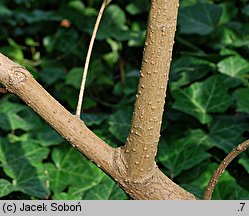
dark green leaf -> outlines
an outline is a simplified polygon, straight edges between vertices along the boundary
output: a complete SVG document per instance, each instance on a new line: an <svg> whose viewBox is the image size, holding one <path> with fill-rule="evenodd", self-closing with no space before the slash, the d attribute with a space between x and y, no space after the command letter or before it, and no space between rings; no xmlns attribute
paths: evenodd
<svg viewBox="0 0 249 216"><path fill-rule="evenodd" d="M70 186L67 192L56 193L53 197L53 199L58 200L81 200L84 193L84 187L83 189L79 187L74 187Z"/></svg>
<svg viewBox="0 0 249 216"><path fill-rule="evenodd" d="M0 2L0 17L5 17L5 18L12 15L12 11L9 9L4 5Z"/></svg>
<svg viewBox="0 0 249 216"><path fill-rule="evenodd" d="M0 197L6 196L7 195L13 191L14 189L13 185L8 181L4 179L0 179Z"/></svg>
<svg viewBox="0 0 249 216"><path fill-rule="evenodd" d="M99 125L105 120L108 118L108 115L102 114L95 114L85 113L81 115L81 117L84 122L87 126Z"/></svg>
<svg viewBox="0 0 249 216"><path fill-rule="evenodd" d="M91 200L120 200L127 199L127 198L126 194L122 191L110 177L106 176L101 182L101 183L96 186L86 193L86 195L84 198L84 199Z"/></svg>
<svg viewBox="0 0 249 216"><path fill-rule="evenodd" d="M0 127L6 130L10 129L12 130L21 129L25 131L28 131L34 127L34 125L22 116L20 114L21 112L28 111L28 108L23 105L17 103L9 102L9 97L4 98L6 99L2 99L0 106L0 121L1 121L6 125L0 126Z"/></svg>
<svg viewBox="0 0 249 216"><path fill-rule="evenodd" d="M131 110L120 110L110 117L109 124L109 130L112 134L114 136L120 141L124 143L126 139L130 128L131 120Z"/></svg>
<svg viewBox="0 0 249 216"><path fill-rule="evenodd" d="M175 90L179 88L180 87L187 85L194 82L203 77L211 70L215 67L215 65L208 61L196 58L194 57L184 56L174 61L171 67L170 80L170 86L171 90Z"/></svg>
<svg viewBox="0 0 249 216"><path fill-rule="evenodd" d="M244 167L248 173L249 175L249 157L244 156L239 159L239 163L243 166L244 166Z"/></svg>
<svg viewBox="0 0 249 216"><path fill-rule="evenodd" d="M248 3L245 7L244 6L242 10L243 14L245 14L247 16L249 16L249 4Z"/></svg>
<svg viewBox="0 0 249 216"><path fill-rule="evenodd" d="M59 21L63 18L57 13L52 11L50 11L34 10L30 13L23 13L21 12L16 15L16 18L20 21L24 21L30 24L43 21Z"/></svg>
<svg viewBox="0 0 249 216"><path fill-rule="evenodd" d="M66 77L66 84L71 85L78 89L80 88L82 77L82 68L78 67L74 67L76 68L72 68L69 72Z"/></svg>
<svg viewBox="0 0 249 216"><path fill-rule="evenodd" d="M8 131L12 129L11 128L10 124L8 120L8 118L6 114L0 113L0 128L4 130L4 131Z"/></svg>
<svg viewBox="0 0 249 216"><path fill-rule="evenodd" d="M147 0L133 0L131 4L130 2L126 7L127 12L131 14L131 15L135 15L143 13L147 11L148 11L149 7L149 1Z"/></svg>
<svg viewBox="0 0 249 216"><path fill-rule="evenodd" d="M238 118L230 116L222 116L214 119L210 126L210 136L214 142L215 146L216 146L221 149L222 149L227 153L228 153L236 146L245 139L243 137L243 132L245 132L248 126L243 119L243 116L242 118Z"/></svg>
<svg viewBox="0 0 249 216"><path fill-rule="evenodd" d="M174 141L168 145L165 143L160 143L159 154L159 160L165 167L169 169L170 176L172 178L180 174L184 170L186 170L198 164L206 159L210 157L210 154L205 151L213 145L207 134L200 130L193 130L188 133L185 137Z"/></svg>
<svg viewBox="0 0 249 216"><path fill-rule="evenodd" d="M62 137L52 128L47 124L45 123L38 129L39 131L40 132L36 134L36 142L40 144L40 145L45 147L54 145L58 145L62 143L63 141Z"/></svg>
<svg viewBox="0 0 249 216"><path fill-rule="evenodd" d="M105 82L110 83L110 77L106 76L107 72L107 70L105 66L101 61L102 60L96 59L98 60L92 60L94 61L90 64L87 76L86 87L87 87L92 84L96 87L97 84L103 85ZM79 67L73 67L68 73L66 77L66 84L73 86L77 89L80 89L81 81L82 80L83 68ZM102 76L102 79L100 79L100 76ZM104 80L102 82L102 80L104 76Z"/></svg>
<svg viewBox="0 0 249 216"><path fill-rule="evenodd" d="M19 143L21 142L10 143L5 139L1 139L0 148L0 160L2 163L5 172L9 177L13 179L13 190L22 192L32 196L40 198L44 198L49 195L49 190L46 184L46 175L41 164L41 160L47 157L48 151L47 149L38 146L33 143Z"/></svg>
<svg viewBox="0 0 249 216"><path fill-rule="evenodd" d="M249 88L242 88L238 89L238 90L234 92L234 95L236 99L237 105L237 109L235 109L239 112L244 112L249 113Z"/></svg>
<svg viewBox="0 0 249 216"><path fill-rule="evenodd" d="M117 40L121 40L121 41L130 39L130 34L126 25L126 17L124 12L118 5L110 4L112 5L108 6L106 10L103 18L99 27L97 35L97 39L101 40L109 38L113 38ZM92 34L93 25L94 25L96 18L94 19L93 20L91 16L89 20L88 18L87 21L83 27L89 34Z"/></svg>
<svg viewBox="0 0 249 216"><path fill-rule="evenodd" d="M224 2L220 4L218 4L222 7L223 11L222 9L222 14L220 19L220 23L224 24L225 23L230 22L238 13L238 9L235 4L237 3L234 2Z"/></svg>
<svg viewBox="0 0 249 216"><path fill-rule="evenodd" d="M186 7L179 11L179 17L180 29L181 33L190 34L208 35L209 34L215 31L216 28L221 16L222 12L222 8L219 6L214 4L204 3L199 3L191 7Z"/></svg>
<svg viewBox="0 0 249 216"><path fill-rule="evenodd" d="M54 67L56 68L46 68L41 71L40 72L40 76L43 81L46 85L50 85L61 79L63 79L65 77L65 73L63 69L64 68L60 68Z"/></svg>
<svg viewBox="0 0 249 216"><path fill-rule="evenodd" d="M92 164L76 150L69 146L59 147L55 148L52 152L52 157L54 164L50 163L46 163L46 168L49 174L51 189L54 193L60 193L68 186L80 187L82 190L82 192L87 190L98 184L100 182L104 175L96 166Z"/></svg>
<svg viewBox="0 0 249 216"><path fill-rule="evenodd" d="M226 86L223 83L222 77L217 75L209 78L202 82L197 82L188 87L184 89L180 89L172 92L173 96L175 99L175 103L173 104L173 108L180 110L193 116L199 120L203 124L209 123L212 121L212 117L209 113L219 112L223 112L232 104L232 100L228 94Z"/></svg>
<svg viewBox="0 0 249 216"><path fill-rule="evenodd" d="M115 137L109 132L108 128L104 129L106 130L101 129L103 130L99 129L94 129L93 132L105 142L109 145L115 148L119 146L119 142L118 144L117 141Z"/></svg>
<svg viewBox="0 0 249 216"><path fill-rule="evenodd" d="M81 55L81 52L77 49L76 48L79 42L79 33L76 31L72 29L68 30L68 29L60 29L53 35L49 35L43 38L43 44L45 47L47 52L49 53L58 52L67 55L71 55L83 57ZM72 59L72 56L69 57Z"/></svg>

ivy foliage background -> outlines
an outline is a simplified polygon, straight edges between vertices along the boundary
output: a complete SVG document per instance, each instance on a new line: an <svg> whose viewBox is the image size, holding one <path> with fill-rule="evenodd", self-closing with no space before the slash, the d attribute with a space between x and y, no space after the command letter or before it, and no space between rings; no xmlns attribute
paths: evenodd
<svg viewBox="0 0 249 216"><path fill-rule="evenodd" d="M200 198L214 170L232 148L249 137L249 57L249 0L181 0L177 32L166 102L157 161L161 170L177 183ZM69 146L64 140L17 97L10 94L0 96L0 198L5 199L130 199L127 195L107 176L79 153ZM0 51L17 62L25 66L42 85L71 112L75 111L83 64L94 23L101 1L97 0L57 0L0 0ZM124 143L130 126L130 122L136 91L145 35L146 21L149 5L149 0L120 0L113 2L107 9L102 20L95 44L88 77L82 118L95 133L112 146L118 146ZM249 150L234 160L223 175L215 189L213 199L249 199Z"/></svg>

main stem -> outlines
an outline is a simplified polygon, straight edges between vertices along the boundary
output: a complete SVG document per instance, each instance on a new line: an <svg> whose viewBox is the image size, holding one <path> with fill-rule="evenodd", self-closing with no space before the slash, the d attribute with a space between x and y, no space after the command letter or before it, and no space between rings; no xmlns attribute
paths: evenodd
<svg viewBox="0 0 249 216"><path fill-rule="evenodd" d="M124 156L128 171L128 176L132 179L136 179L143 178L153 171L156 167L155 158L157 151L165 100L168 77L176 28L177 13L179 4L179 0L152 0L148 23L147 33L143 58L137 95L136 94L137 99L135 104L131 127L124 149Z"/></svg>

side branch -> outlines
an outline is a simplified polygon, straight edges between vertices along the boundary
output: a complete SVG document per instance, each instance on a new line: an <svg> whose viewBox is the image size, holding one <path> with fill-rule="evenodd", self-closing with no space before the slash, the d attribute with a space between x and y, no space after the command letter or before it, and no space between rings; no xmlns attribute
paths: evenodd
<svg viewBox="0 0 249 216"><path fill-rule="evenodd" d="M78 118L70 113L43 88L32 76L26 69L15 63L0 53L0 83L2 83L8 91L13 93L20 97L23 100L48 123L65 139L92 161L99 166L106 172L111 172L112 168L111 166L114 149L109 146L86 127L84 123Z"/></svg>
<svg viewBox="0 0 249 216"><path fill-rule="evenodd" d="M249 140L247 140L240 144L229 153L216 170L210 180L203 197L204 200L209 200L211 199L214 188L216 185L220 177L224 172L226 168L237 155L245 151L249 146Z"/></svg>

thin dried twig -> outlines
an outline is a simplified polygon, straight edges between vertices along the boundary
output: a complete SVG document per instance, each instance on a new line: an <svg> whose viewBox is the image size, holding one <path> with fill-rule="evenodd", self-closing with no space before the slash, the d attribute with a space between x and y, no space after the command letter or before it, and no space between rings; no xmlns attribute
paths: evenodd
<svg viewBox="0 0 249 216"><path fill-rule="evenodd" d="M93 31L89 46L85 63L81 85L78 101L77 109L76 112L76 116L80 117L80 115L82 108L83 98L85 87L85 86L87 75L90 59L93 47L93 46L96 36L99 25L104 11L107 6L111 1L112 0L103 0L95 25Z"/></svg>
<svg viewBox="0 0 249 216"><path fill-rule="evenodd" d="M220 177L224 172L226 168L237 155L245 151L249 146L249 140L247 140L240 144L229 153L216 170L210 180L203 197L204 200L209 200L211 199L214 188L216 185Z"/></svg>

